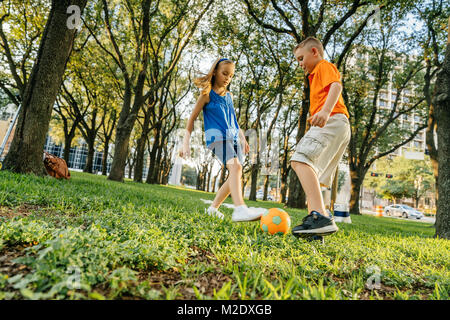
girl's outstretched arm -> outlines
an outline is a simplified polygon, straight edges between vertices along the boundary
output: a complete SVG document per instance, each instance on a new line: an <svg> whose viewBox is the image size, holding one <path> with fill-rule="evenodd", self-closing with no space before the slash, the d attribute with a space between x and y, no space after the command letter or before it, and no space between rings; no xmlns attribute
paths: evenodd
<svg viewBox="0 0 450 320"><path fill-rule="evenodd" d="M244 149L244 153L249 153L250 147L249 149L249 145L245 137L245 135L242 129L239 129L239 136Z"/></svg>
<svg viewBox="0 0 450 320"><path fill-rule="evenodd" d="M209 96L207 95L201 94L197 101L191 114L189 118L186 126L185 133L183 141L183 145L180 151L179 152L179 156L183 158L190 157L190 137L192 132L194 128L194 123L197 118L199 114L207 103L209 103Z"/></svg>

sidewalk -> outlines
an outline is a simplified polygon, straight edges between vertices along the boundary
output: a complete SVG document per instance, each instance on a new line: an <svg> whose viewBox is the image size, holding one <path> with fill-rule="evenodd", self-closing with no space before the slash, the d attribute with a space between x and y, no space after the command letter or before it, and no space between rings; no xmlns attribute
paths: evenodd
<svg viewBox="0 0 450 320"><path fill-rule="evenodd" d="M389 217L389 218L406 220L420 222L426 223L430 223L434 224L435 223L435 219L434 217L430 217L424 216L424 217L420 219L411 218L405 219L400 217L396 217L390 216ZM368 209L360 209L361 213L367 215L372 215L376 216L376 212ZM384 213L383 212L383 217L387 217L389 216L384 215Z"/></svg>

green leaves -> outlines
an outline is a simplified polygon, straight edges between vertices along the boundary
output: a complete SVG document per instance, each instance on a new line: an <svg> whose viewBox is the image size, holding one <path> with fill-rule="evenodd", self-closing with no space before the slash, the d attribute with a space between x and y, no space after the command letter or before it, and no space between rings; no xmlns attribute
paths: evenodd
<svg viewBox="0 0 450 320"><path fill-rule="evenodd" d="M404 198L412 198L418 201L421 198L428 192L434 191L435 185L435 180L432 171L431 163L428 156L423 160L413 160L398 156L391 160L387 159L382 159L377 161L377 171L384 173L379 177L372 177L368 176L365 181L365 185L375 189L377 193L384 197L391 200ZM386 173L393 174L392 178L386 178Z"/></svg>

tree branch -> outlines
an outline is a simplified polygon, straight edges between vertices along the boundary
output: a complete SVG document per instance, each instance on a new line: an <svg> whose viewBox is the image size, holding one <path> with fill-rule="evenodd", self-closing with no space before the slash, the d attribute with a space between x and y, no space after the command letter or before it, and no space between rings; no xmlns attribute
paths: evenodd
<svg viewBox="0 0 450 320"><path fill-rule="evenodd" d="M291 30L282 28L278 28L272 25L265 23L260 19L257 16L254 10L251 5L249 0L244 0L247 6L248 12L255 20L259 25L266 29L269 29L273 31L278 33L282 33L290 35L294 37L295 39L295 35L291 33Z"/></svg>
<svg viewBox="0 0 450 320"><path fill-rule="evenodd" d="M328 31L322 40L323 47L327 47L326 46L329 41L331 37L345 22L348 19L356 12L358 8L367 4L369 3L365 2L360 3L361 0L354 0L352 5L351 7L343 17L333 24L333 25Z"/></svg>

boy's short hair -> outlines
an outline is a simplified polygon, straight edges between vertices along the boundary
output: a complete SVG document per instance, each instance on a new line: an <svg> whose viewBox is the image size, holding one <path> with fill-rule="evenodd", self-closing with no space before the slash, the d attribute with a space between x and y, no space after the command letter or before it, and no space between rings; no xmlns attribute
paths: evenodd
<svg viewBox="0 0 450 320"><path fill-rule="evenodd" d="M295 54L295 52L298 48L302 48L306 46L310 49L313 47L317 48L318 51L322 58L324 57L324 49L322 43L316 38L311 36L309 37L308 37L300 43L295 46L293 51Z"/></svg>

